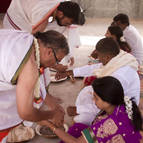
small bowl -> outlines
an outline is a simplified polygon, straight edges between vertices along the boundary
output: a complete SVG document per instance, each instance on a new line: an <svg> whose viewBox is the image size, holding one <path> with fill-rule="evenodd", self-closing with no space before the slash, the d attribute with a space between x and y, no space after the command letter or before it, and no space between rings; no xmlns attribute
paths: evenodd
<svg viewBox="0 0 143 143"><path fill-rule="evenodd" d="M46 129L47 129L52 132L50 134L42 134L40 131L41 128L46 126L42 126L37 124L35 128L35 132L40 136L47 138L56 138L57 136L57 135L53 133L50 128L46 127ZM63 127L66 133L68 131L68 127L67 124L63 124Z"/></svg>

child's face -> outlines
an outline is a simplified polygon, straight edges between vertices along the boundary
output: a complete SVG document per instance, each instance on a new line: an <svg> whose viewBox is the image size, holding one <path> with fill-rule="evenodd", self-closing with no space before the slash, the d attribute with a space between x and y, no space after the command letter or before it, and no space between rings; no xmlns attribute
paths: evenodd
<svg viewBox="0 0 143 143"><path fill-rule="evenodd" d="M110 56L102 53L98 51L96 51L97 55L97 57L102 64L105 65L109 62L110 58Z"/></svg>

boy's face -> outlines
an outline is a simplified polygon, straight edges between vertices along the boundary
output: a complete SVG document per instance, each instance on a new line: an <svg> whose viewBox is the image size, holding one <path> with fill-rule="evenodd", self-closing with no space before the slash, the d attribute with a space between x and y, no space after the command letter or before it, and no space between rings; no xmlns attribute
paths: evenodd
<svg viewBox="0 0 143 143"><path fill-rule="evenodd" d="M110 56L106 54L104 54L98 51L96 51L97 53L97 57L102 64L105 65L111 60Z"/></svg>

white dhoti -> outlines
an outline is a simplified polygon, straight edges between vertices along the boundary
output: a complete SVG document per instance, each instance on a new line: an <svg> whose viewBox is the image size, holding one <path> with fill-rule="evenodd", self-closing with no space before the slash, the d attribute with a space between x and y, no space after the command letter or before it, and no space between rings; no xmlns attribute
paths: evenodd
<svg viewBox="0 0 143 143"><path fill-rule="evenodd" d="M16 85L11 83L14 81L12 80L25 57L31 48L30 48L33 42L33 36L30 34L26 32L11 30L0 30L0 76L0 130L1 130L14 126L18 124L22 121L19 116L17 111L16 100Z"/></svg>
<svg viewBox="0 0 143 143"><path fill-rule="evenodd" d="M23 30L31 33L33 29L42 24L43 24L43 22L48 20L51 15L56 9L60 3L61 2L66 1L64 0L22 0L12 0L12 1L7 11L7 13L4 18L3 25L4 28L12 29ZM80 46L80 39L77 27L76 25L66 26L59 26L55 21L53 22L48 24L45 30L55 30L59 32L64 34L67 37L70 49L70 53L66 60L67 62L70 57L73 57L73 54L74 48Z"/></svg>

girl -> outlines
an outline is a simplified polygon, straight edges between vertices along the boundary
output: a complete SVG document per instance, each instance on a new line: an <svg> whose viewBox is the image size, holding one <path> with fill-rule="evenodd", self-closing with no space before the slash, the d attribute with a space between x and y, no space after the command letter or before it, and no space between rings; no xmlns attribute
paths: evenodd
<svg viewBox="0 0 143 143"><path fill-rule="evenodd" d="M139 131L142 130L142 121L140 112L137 106L133 100L128 97L124 95L123 89L119 81L113 77L109 76L108 76L100 78L97 79L96 78L92 84L92 87L94 91L94 100L96 105L101 111L97 116L91 126L88 126L80 123L76 123L70 128L69 129L68 133L65 132L58 128L50 122L45 122L45 124L51 128L59 138L63 140L61 143L65 142L66 143L93 143L97 142L108 143L113 143L117 142L124 143L139 143L141 139L141 135L140 135Z"/></svg>

